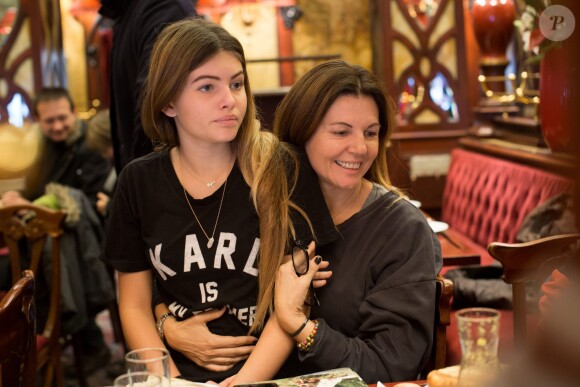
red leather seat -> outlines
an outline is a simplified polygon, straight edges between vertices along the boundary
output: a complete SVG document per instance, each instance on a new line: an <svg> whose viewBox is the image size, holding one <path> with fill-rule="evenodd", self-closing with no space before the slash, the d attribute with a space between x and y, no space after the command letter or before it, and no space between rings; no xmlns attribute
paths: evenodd
<svg viewBox="0 0 580 387"><path fill-rule="evenodd" d="M574 182L561 176L516 163L457 148L452 151L451 164L447 175L442 204L442 220L458 231L466 235L486 249L489 244L496 241L514 243L516 235L524 219L531 210L548 199L562 192L570 191ZM494 262L491 256L485 255L482 261L483 266Z"/></svg>
<svg viewBox="0 0 580 387"><path fill-rule="evenodd" d="M477 243L481 245L481 265L489 265L496 262L487 252L486 248L492 242L512 243L516 241L516 235L523 221L530 211L546 200L560 193L572 190L573 184L571 180L558 175L513 162L457 148L451 152L451 162L443 195L442 210L442 220ZM452 312L451 323L447 331L447 357L446 366L460 363L461 353L454 311ZM500 330L500 357L506 357L513 345L512 311L502 310ZM535 326L531 321L529 327Z"/></svg>

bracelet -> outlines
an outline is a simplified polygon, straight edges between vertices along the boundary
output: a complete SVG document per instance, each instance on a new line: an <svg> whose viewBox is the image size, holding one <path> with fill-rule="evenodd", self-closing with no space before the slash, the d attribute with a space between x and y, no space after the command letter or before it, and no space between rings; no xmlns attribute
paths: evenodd
<svg viewBox="0 0 580 387"><path fill-rule="evenodd" d="M317 332L318 327L320 323L316 320L312 320L315 324L315 325L312 331L306 339L302 342L297 344L298 351L299 350L303 352L307 351L312 345L314 342L314 338Z"/></svg>
<svg viewBox="0 0 580 387"><path fill-rule="evenodd" d="M174 318L174 316L169 312L167 312L162 315L159 319L156 324L156 328L159 336L162 341L165 341L165 337L163 327L165 320L171 317Z"/></svg>
<svg viewBox="0 0 580 387"><path fill-rule="evenodd" d="M296 336L304 329L308 322L309 321L310 321L308 317L307 316L304 322L294 333L290 334L291 337L295 337Z"/></svg>

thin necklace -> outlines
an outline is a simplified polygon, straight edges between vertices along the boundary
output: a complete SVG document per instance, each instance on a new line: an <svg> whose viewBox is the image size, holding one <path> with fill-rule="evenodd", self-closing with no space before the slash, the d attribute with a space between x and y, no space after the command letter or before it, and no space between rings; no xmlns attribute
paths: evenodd
<svg viewBox="0 0 580 387"><path fill-rule="evenodd" d="M207 247L209 249L213 246L215 233L219 219L225 194L227 183L227 177L226 177L220 202L216 219L211 236L211 237L207 234L201 223L198 218L188 198L187 190L182 186L185 198L188 205L194 217L205 236L208 240Z"/></svg>
<svg viewBox="0 0 580 387"><path fill-rule="evenodd" d="M203 182L199 179L190 171L189 170L189 175L192 177L199 183L206 185L206 187L211 188L222 175L222 173L220 173L220 175L206 183L207 182ZM178 149L178 154L181 166L183 170L185 169L183 164L181 160L181 156L179 151Z"/></svg>
<svg viewBox="0 0 580 387"><path fill-rule="evenodd" d="M209 236L203 227L196 214L188 198L187 192L183 184L182 187L186 201L197 223L205 236L208 240L207 247L209 249L213 246L215 233L221 212L223 202L227 185L227 177L226 177L220 202L216 219L211 236ZM180 150L178 150L178 156L182 175L184 170L183 165L181 158ZM216 180L214 180L207 184L208 187L212 187ZM181 177L184 178L184 176Z"/></svg>
<svg viewBox="0 0 580 387"><path fill-rule="evenodd" d="M214 186L218 179L222 177L223 173L220 173L220 175L206 183L205 183L197 178L191 171L188 171L189 175L194 178L197 182L204 185L208 188L210 188ZM181 152L180 154L178 150L179 162L181 165L181 169L186 170L183 166L183 162L181 160ZM229 167L226 171L227 172L229 171Z"/></svg>
<svg viewBox="0 0 580 387"><path fill-rule="evenodd" d="M219 177L219 176L212 180L211 180L208 182L207 183L203 182L200 180L195 176L191 173L190 172L190 176L191 176L198 182L205 185L209 188L211 188L216 182Z"/></svg>

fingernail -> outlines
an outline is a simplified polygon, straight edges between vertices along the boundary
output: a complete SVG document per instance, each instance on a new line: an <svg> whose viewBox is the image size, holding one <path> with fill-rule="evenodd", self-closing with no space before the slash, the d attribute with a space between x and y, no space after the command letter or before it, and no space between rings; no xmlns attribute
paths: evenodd
<svg viewBox="0 0 580 387"><path fill-rule="evenodd" d="M318 255L315 258L315 262L316 264L320 264L321 260L322 262L322 257Z"/></svg>

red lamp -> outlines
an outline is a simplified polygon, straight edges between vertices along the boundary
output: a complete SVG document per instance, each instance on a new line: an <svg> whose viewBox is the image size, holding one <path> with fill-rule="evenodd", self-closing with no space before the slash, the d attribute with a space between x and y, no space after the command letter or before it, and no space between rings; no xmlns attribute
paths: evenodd
<svg viewBox="0 0 580 387"><path fill-rule="evenodd" d="M480 65L482 75L487 77L504 76L505 68L509 62L506 55L506 50L513 36L515 15L515 8L513 0L474 0L471 11L474 31L480 50ZM500 92L505 91L505 82L498 81L488 83L489 89Z"/></svg>

